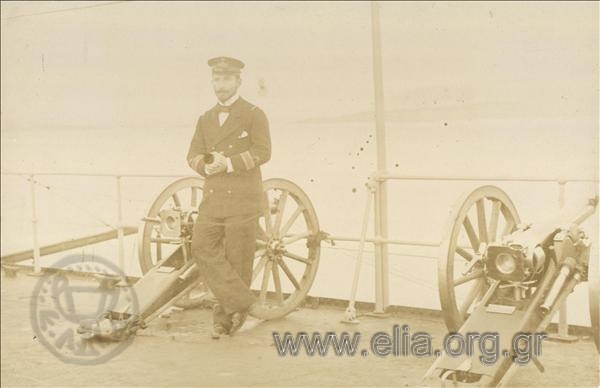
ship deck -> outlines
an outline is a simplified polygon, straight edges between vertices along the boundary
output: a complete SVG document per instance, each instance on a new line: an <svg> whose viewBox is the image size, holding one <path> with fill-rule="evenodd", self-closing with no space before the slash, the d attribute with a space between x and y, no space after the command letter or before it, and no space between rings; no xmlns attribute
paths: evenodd
<svg viewBox="0 0 600 388"><path fill-rule="evenodd" d="M446 331L440 316L412 311L395 312L386 317L359 316L360 324L352 325L340 323L344 310L333 305L304 307L280 320L264 322L249 319L236 335L215 340L210 338L211 312L207 309L176 310L151 322L146 329L139 331L132 343L119 355L102 364L87 366L65 363L57 359L35 338L30 319L29 302L38 278L19 273L13 278L2 273L2 338L1 377L3 386L117 386L186 386L193 385L216 386L344 386L352 385L369 386L418 386L434 358L401 357L390 356L382 359L371 354L365 357L359 352L369 349L370 338L377 332L382 331L392 335L394 325L409 325L411 334L421 330L432 335L434 349L439 348ZM567 344L544 341L541 361L547 370L542 374L532 365L520 367L510 382L516 386L598 386L598 355L590 338L582 336L578 342ZM325 357L317 355L309 357L304 350L296 357L278 355L273 336L273 332L308 333L362 333L358 352L353 358L346 355L339 357L331 349Z"/></svg>

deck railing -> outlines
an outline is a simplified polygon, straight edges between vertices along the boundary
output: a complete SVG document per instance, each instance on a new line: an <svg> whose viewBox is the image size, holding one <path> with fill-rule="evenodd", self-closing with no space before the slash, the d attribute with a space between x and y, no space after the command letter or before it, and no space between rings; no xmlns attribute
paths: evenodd
<svg viewBox="0 0 600 388"><path fill-rule="evenodd" d="M40 274L42 269L40 261L41 255L53 253L63 248L71 249L77 246L75 242L86 243L86 239L79 239L69 245L54 244L50 246L44 247L45 253L40 250L38 235L38 222L36 204L36 177L41 176L110 177L115 179L116 201L115 207L117 223L114 227L116 235L112 232L91 236L89 244L116 237L118 241L118 266L123 272L125 267L124 240L125 235L134 234L135 230L123 224L122 191L122 178L178 178L189 177L189 175L163 174L125 174L103 173L55 173L45 172L41 173L31 172L3 171L0 175L25 177L30 183L31 211L32 237L33 250L5 256L1 259L5 263L33 258L33 273ZM456 181L471 182L537 182L556 183L558 187L558 201L560 209L565 206L566 184L571 183L598 183L598 179L589 178L541 177L504 177L460 176L410 175L380 174L372 178L378 181L427 181L450 182ZM380 244L426 247L439 247L441 243L437 241L416 241L392 239L387 236L365 237L364 241L375 245ZM568 337L567 310L566 302L560 310L559 321L559 336ZM336 235L332 234L327 237L334 241L361 242L361 237ZM386 273L376 273L376 282L385 279ZM376 272L386 270L376 266Z"/></svg>

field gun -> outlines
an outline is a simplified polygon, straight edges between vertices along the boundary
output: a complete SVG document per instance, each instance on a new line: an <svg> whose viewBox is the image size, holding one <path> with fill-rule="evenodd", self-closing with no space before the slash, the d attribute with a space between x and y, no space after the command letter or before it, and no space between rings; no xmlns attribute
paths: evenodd
<svg viewBox="0 0 600 388"><path fill-rule="evenodd" d="M498 336L494 354L481 345L462 352L447 351L436 360L424 376L425 385L452 385L504 386L516 370L514 364L525 365L531 362L543 372L543 366L530 347L529 339L534 335L543 335L551 319L578 283L588 281L590 286L590 309L593 335L597 350L599 349L598 334L598 255L593 255L590 261L590 240L581 227L582 223L595 213L599 197L591 199L580 212L563 215L539 224L521 224L516 208L506 193L495 186L483 186L460 198L450 217L447 235L441 247L438 274L440 300L446 325L450 333L447 339L456 334L455 338L474 338L474 334L493 333Z"/></svg>
<svg viewBox="0 0 600 388"><path fill-rule="evenodd" d="M175 303L187 306L211 302L212 295L203 282L203 274L192 257L191 250L192 233L204 187L204 179L200 177L191 177L177 180L165 188L158 196L143 219L139 232L138 247L138 260L144 276L132 286L138 301L136 307L130 300L120 300L116 307L102 313L99 317L81 322L77 330L83 338L90 339L96 337L114 340L124 340ZM295 183L284 179L273 178L263 181L266 208L259 218L252 284L258 300L252 307L249 314L264 320L280 318L294 311L303 302L315 278L320 256L320 245L325 235L319 228L319 222L310 199Z"/></svg>

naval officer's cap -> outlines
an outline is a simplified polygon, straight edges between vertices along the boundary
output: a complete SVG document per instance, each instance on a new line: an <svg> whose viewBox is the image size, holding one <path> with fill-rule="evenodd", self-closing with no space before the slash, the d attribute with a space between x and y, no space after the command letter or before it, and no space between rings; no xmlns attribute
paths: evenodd
<svg viewBox="0 0 600 388"><path fill-rule="evenodd" d="M242 68L245 66L243 62L237 59L231 57L221 56L208 60L208 64L211 68L214 75L216 73L221 74L240 74Z"/></svg>

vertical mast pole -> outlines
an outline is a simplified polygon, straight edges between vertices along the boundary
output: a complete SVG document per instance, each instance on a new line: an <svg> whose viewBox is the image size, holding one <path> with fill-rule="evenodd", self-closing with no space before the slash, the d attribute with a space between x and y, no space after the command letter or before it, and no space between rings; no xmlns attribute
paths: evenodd
<svg viewBox="0 0 600 388"><path fill-rule="evenodd" d="M387 189L385 180L378 178L387 172L386 161L386 150L383 83L379 6L378 2L371 2L373 65L376 134L377 157L377 190L375 196L375 269L376 303L374 313L384 313L386 308L389 304L389 285L388 252L387 243L383 242L387 239L388 228L387 219L388 212L387 205Z"/></svg>

